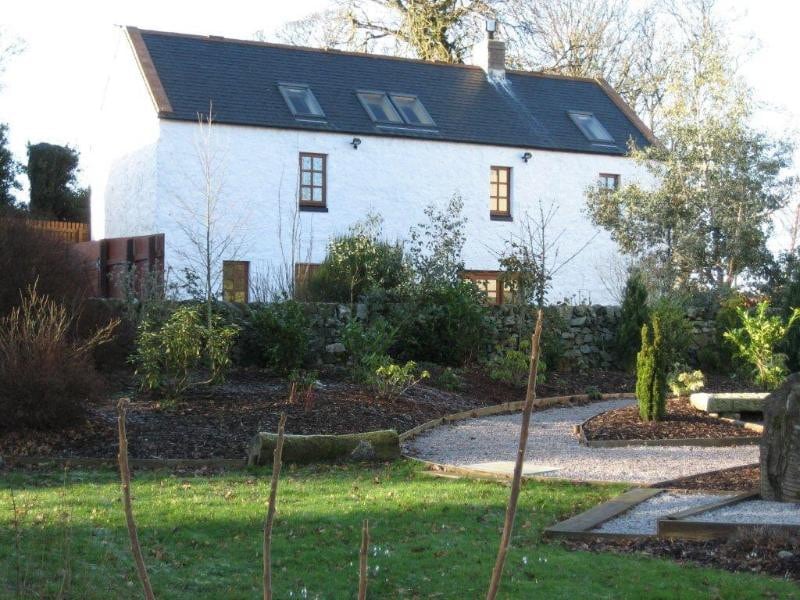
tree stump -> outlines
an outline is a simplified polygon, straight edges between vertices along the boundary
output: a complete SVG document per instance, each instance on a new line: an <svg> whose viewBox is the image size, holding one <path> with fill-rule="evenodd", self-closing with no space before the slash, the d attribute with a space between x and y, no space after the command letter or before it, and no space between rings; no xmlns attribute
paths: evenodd
<svg viewBox="0 0 800 600"><path fill-rule="evenodd" d="M769 395L764 404L764 431L760 448L761 494L763 499L787 502L800 502L800 372L791 375L779 389Z"/></svg>

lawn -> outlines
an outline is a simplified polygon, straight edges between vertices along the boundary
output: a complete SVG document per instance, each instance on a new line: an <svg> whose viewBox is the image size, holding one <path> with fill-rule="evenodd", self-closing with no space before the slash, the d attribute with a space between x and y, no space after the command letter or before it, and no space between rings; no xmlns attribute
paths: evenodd
<svg viewBox="0 0 800 600"><path fill-rule="evenodd" d="M355 596L361 520L369 518L372 541L370 556L370 598L483 598L494 560L509 488L497 483L442 479L427 476L413 463L403 462L374 468L329 466L283 470L273 549L275 598L351 598ZM11 471L0 476L0 597L14 597L18 562L27 597L56 597L65 563L71 567L69 598L133 598L140 593L129 551L115 471L72 470L66 474L55 469L42 471ZM161 598L259 598L261 570L260 545L269 470L201 476L148 471L137 472L133 483L134 503L140 535L156 595ZM501 593L503 598L800 598L797 585L765 577L684 566L647 557L571 552L540 540L543 527L615 495L622 487L528 482L521 495L517 524ZM16 561L12 492L20 523L20 561Z"/></svg>

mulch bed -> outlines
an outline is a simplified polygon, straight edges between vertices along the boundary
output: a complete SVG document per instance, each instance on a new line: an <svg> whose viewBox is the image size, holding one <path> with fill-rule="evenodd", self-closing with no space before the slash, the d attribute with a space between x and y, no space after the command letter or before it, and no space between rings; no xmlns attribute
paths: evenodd
<svg viewBox="0 0 800 600"><path fill-rule="evenodd" d="M688 399L671 399L667 401L666 417L660 422L641 422L637 405L610 410L593 417L584 424L584 432L588 440L647 440L670 439L722 439L736 437L754 437L759 435L751 430L710 416L692 407Z"/></svg>
<svg viewBox="0 0 800 600"><path fill-rule="evenodd" d="M765 536L756 530L748 533L741 533L725 541L718 540L702 541L674 540L651 538L628 540L597 539L589 542L574 542L568 541L562 542L572 549L596 552L610 552L643 555L671 559L679 562L724 569L735 572L750 572L770 575L800 581L800 538L789 536L780 538ZM792 556L784 558L779 557L781 551L790 552Z"/></svg>
<svg viewBox="0 0 800 600"><path fill-rule="evenodd" d="M675 488L689 490L747 491L760 488L760 470L758 465L737 467L695 475L684 478L659 483L651 486L661 488Z"/></svg>
<svg viewBox="0 0 800 600"><path fill-rule="evenodd" d="M241 371L232 373L225 384L193 391L175 407L165 407L150 399L132 399L128 412L127 424L130 456L134 458L244 458L247 446L256 431L276 431L280 413L287 412L286 432L293 434L341 434L393 428L401 432L443 415L483 406L482 400L421 386L413 389L394 402L376 398L369 390L355 384L324 380L315 392L313 407L306 413L301 399L289 405L287 383L259 371ZM0 455L114 458L117 452L115 407L111 402L106 405L92 408L85 423L59 432L43 432L27 431L0 435Z"/></svg>

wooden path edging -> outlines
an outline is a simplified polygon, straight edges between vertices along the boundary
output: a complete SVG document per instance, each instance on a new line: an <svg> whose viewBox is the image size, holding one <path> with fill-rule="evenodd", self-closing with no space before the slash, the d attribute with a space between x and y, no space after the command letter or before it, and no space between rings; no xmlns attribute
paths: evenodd
<svg viewBox="0 0 800 600"><path fill-rule="evenodd" d="M626 534L593 532L592 530L604 523L630 510L639 504L661 493L666 490L659 488L634 488L609 501L603 503L566 520L545 529L543 535L547 538L559 537L573 539L618 538L634 538L651 537L647 534Z"/></svg>
<svg viewBox="0 0 800 600"><path fill-rule="evenodd" d="M413 438L424 432L439 426L467 419L506 414L522 411L526 401L522 400L468 410L451 414L429 421L400 434L401 443ZM586 401L592 399L586 394L558 396L537 399L534 405L534 411L576 401ZM621 393L601 394L603 400L635 398L635 394L628 392Z"/></svg>

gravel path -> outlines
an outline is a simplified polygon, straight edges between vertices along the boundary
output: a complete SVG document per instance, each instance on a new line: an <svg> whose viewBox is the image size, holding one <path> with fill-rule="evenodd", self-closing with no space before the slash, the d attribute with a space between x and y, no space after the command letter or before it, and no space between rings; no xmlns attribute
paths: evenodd
<svg viewBox="0 0 800 600"><path fill-rule="evenodd" d="M615 533L655 535L657 531L657 520L666 516L686 509L698 507L724 499L728 495L690 494L682 493L664 492L641 503L615 518L603 523L592 531L602 533Z"/></svg>
<svg viewBox="0 0 800 600"><path fill-rule="evenodd" d="M759 450L757 445L719 448L703 447L658 447L590 448L580 445L572 432L573 426L603 411L633 404L632 399L597 402L585 406L553 408L534 413L525 460L559 468L542 476L582 481L609 481L647 484L690 476L709 471L751 464L759 461ZM521 413L473 419L437 427L404 444L405 454L438 463L460 466L492 461L515 460L521 419Z"/></svg>
<svg viewBox="0 0 800 600"><path fill-rule="evenodd" d="M758 524L800 525L800 504L758 500L748 500L690 517L685 520L707 522L722 522Z"/></svg>

